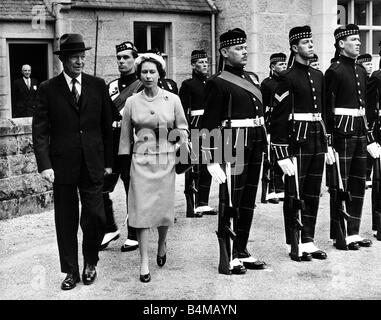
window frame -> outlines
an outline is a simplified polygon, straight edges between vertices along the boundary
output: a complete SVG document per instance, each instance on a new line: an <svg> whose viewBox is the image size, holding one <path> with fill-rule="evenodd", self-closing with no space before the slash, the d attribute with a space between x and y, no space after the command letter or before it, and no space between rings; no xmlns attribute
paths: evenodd
<svg viewBox="0 0 381 320"><path fill-rule="evenodd" d="M152 25L153 26L164 26L164 52L161 52L161 54L166 63L166 74L170 74L172 70L171 65L167 62L169 61L170 41L169 39L171 23L170 22L154 21L156 22L150 21L140 21L134 20L133 23L133 37L135 41L135 25L145 26L146 30L146 37L147 41L146 45L147 49L148 50L152 49L151 32Z"/></svg>
<svg viewBox="0 0 381 320"><path fill-rule="evenodd" d="M381 2L376 0L364 0L367 2L366 9L366 25L357 25L361 31L366 31L366 41L367 45L365 51L371 54L373 58L379 57L379 53L373 53L373 31L381 31L381 25L377 26L373 25L373 2ZM347 23L354 23L355 17L355 4L356 0L348 0L348 13L347 15L348 19ZM337 1L337 5L339 5L339 1Z"/></svg>

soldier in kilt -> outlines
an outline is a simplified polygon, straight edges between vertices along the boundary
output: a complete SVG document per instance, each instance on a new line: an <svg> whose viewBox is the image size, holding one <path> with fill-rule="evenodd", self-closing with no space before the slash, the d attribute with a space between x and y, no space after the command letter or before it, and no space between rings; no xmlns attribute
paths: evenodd
<svg viewBox="0 0 381 320"><path fill-rule="evenodd" d="M135 74L134 62L138 55L137 49L132 42L127 41L116 46L116 55L120 77L112 81L108 84L109 94L112 101L113 111L113 129L114 163L113 174L105 177L103 194L106 217L106 233L102 242L101 249L105 249L111 241L118 239L120 237L120 233L114 219L113 203L110 197L110 193L114 190L120 175L123 182L126 195L128 197L129 177L121 174L121 164L125 165L129 163L130 159L122 159L118 154L118 149L121 129L120 122L125 102L128 97L142 89L142 85ZM121 252L132 251L138 248L138 243L135 228L127 226L128 236L121 248Z"/></svg>
<svg viewBox="0 0 381 320"><path fill-rule="evenodd" d="M325 74L326 89L327 129L332 139L332 144L339 156L340 171L345 191L350 193L352 199L345 200L346 210L351 217L342 227L344 238L339 234L336 226L340 223L338 213L336 200L330 186L331 200L330 198L331 229L330 236L336 248L340 250L358 250L362 247L369 247L373 244L370 239L365 239L359 235L365 189L367 149L373 158L379 157L379 149L372 134L368 130L367 120L365 115L367 78L366 71L354 63L360 51L360 39L358 25L350 24L338 28L334 31L336 54L333 62ZM333 179L329 179L333 183Z"/></svg>
<svg viewBox="0 0 381 320"><path fill-rule="evenodd" d="M228 215L228 209L235 212L233 219L233 228L236 236L233 242L232 256L230 262L231 274L243 274L248 269L264 269L266 264L252 256L248 251L247 247L254 211L255 200L261 168L263 150L267 143L267 136L264 124L264 112L258 78L255 74L244 70L247 60L247 52L246 35L243 30L237 28L224 33L220 37L220 51L222 58L222 71L212 76L207 82L205 89L205 110L200 128L209 133L216 132L221 134L214 139L205 139L206 133L203 137L202 151L203 159L207 163L207 168L213 178L220 184L219 195L219 218ZM230 148L235 158L233 162L226 154L224 148ZM220 241L222 235L218 235Z"/></svg>
<svg viewBox="0 0 381 320"><path fill-rule="evenodd" d="M283 208L285 225L286 242L289 246L290 256L294 261L309 261L313 259L327 259L326 253L314 244L315 228L320 196L320 191L327 147L327 141L323 119L324 103L323 78L322 72L309 66L309 59L313 57L313 43L311 30L309 26L299 26L291 29L289 33L289 40L291 52L289 59L289 68L280 77L280 82L275 95L278 105L273 111L271 125L271 144L274 149L278 163L285 174L285 199ZM291 254L291 233L296 217L296 210L290 206L290 197L295 195L295 166L290 157L297 158L297 173L299 188L298 192L300 199L304 201L305 207L301 212L301 243L299 247L299 254L295 256ZM332 157L328 157L331 162Z"/></svg>
<svg viewBox="0 0 381 320"><path fill-rule="evenodd" d="M204 112L204 90L208 74L208 60L207 53L203 50L193 50L191 54L192 78L184 80L180 88L179 95L186 115L189 122L190 129L197 129L201 123L201 119ZM195 217L201 217L205 214L217 214L216 210L208 205L211 182L211 177L205 164L200 163L185 173L185 188L184 193L186 197L187 206L186 217L194 218Z"/></svg>
<svg viewBox="0 0 381 320"><path fill-rule="evenodd" d="M381 142L381 114L380 110L381 92L381 69L373 73L368 81L367 94L367 116L369 128L371 128L373 136L379 145ZM378 157L375 161L372 157L371 160L376 164L373 168L373 178L372 195L371 199L372 203L372 229L377 240L381 240L381 201L380 174L381 176L380 167L381 167L380 158Z"/></svg>
<svg viewBox="0 0 381 320"><path fill-rule="evenodd" d="M364 68L367 74L367 78L368 82L372 74L373 70L372 56L369 54L363 54L358 56L355 63ZM372 186L372 182L371 175L372 171L373 159L368 152L367 156L367 160L366 181L366 189Z"/></svg>
<svg viewBox="0 0 381 320"><path fill-rule="evenodd" d="M284 196L284 192L283 171L276 162L275 153L269 147L264 153L263 169L262 174L262 191L261 202L264 203L270 202L271 203L279 203L279 200L283 200ZM265 111L265 120L266 128L268 128L268 132L271 136L270 125L271 127L271 117L273 109L276 105L276 100L273 98L279 83L280 74L287 69L286 56L284 53L275 53L270 56L270 73L269 77L263 80L261 84L261 89Z"/></svg>

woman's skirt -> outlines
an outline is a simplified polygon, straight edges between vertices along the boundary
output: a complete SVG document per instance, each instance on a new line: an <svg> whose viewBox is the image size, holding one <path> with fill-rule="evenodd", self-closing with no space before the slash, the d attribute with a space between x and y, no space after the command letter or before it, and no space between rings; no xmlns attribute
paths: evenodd
<svg viewBox="0 0 381 320"><path fill-rule="evenodd" d="M131 160L130 181L128 196L128 224L133 227L138 228L148 228L162 226L172 226L174 222L175 192L175 152L170 153L142 155L134 153Z"/></svg>

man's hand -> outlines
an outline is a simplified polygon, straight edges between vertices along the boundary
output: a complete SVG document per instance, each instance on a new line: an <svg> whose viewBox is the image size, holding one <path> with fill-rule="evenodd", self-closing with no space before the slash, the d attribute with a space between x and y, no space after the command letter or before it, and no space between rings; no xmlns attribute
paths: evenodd
<svg viewBox="0 0 381 320"><path fill-rule="evenodd" d="M112 168L105 168L104 171L104 175L107 175L112 173Z"/></svg>
<svg viewBox="0 0 381 320"><path fill-rule="evenodd" d="M335 161L334 151L333 147L329 146L328 145L328 149L326 154L325 155L326 157L325 158L326 164L331 165L336 162Z"/></svg>
<svg viewBox="0 0 381 320"><path fill-rule="evenodd" d="M372 158L376 158L380 157L380 145L376 142L370 143L372 144L367 145L367 150L369 154L370 154Z"/></svg>
<svg viewBox="0 0 381 320"><path fill-rule="evenodd" d="M284 158L286 159L278 160L278 163L285 175L293 176L295 174L294 169L294 165L291 160L290 158Z"/></svg>
<svg viewBox="0 0 381 320"><path fill-rule="evenodd" d="M54 172L53 169L45 169L47 170L43 170L41 173L42 178L46 180L51 183L53 183L55 178L54 176Z"/></svg>
<svg viewBox="0 0 381 320"><path fill-rule="evenodd" d="M219 163L212 163L207 165L207 169L213 178L220 184L224 183L226 180L226 176Z"/></svg>

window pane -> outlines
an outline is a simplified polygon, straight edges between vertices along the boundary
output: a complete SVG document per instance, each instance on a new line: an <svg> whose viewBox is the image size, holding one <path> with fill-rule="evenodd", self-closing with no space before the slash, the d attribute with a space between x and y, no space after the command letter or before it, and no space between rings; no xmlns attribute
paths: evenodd
<svg viewBox="0 0 381 320"><path fill-rule="evenodd" d="M348 0L338 0L337 13L337 24L340 25L344 25L348 24Z"/></svg>
<svg viewBox="0 0 381 320"><path fill-rule="evenodd" d="M377 25L380 26L381 24L381 2L377 2L373 1L373 25Z"/></svg>
<svg viewBox="0 0 381 320"><path fill-rule="evenodd" d="M151 28L151 48L155 48L159 49L160 52L163 53L166 51L165 44L165 25L152 25Z"/></svg>
<svg viewBox="0 0 381 320"><path fill-rule="evenodd" d="M146 24L136 23L134 23L134 44L137 49L139 53L146 52L147 50L147 36L146 32L147 26Z"/></svg>
<svg viewBox="0 0 381 320"><path fill-rule="evenodd" d="M360 54L364 54L369 52L367 52L368 37L369 31L367 30L360 30L360 39L361 43L360 50Z"/></svg>
<svg viewBox="0 0 381 320"><path fill-rule="evenodd" d="M373 31L373 40L372 53L375 54L379 54L380 49L379 46L379 45L381 41L381 31Z"/></svg>
<svg viewBox="0 0 381 320"><path fill-rule="evenodd" d="M354 8L354 23L358 25L366 25L367 23L366 19L367 11L367 2L369 1L355 1Z"/></svg>

